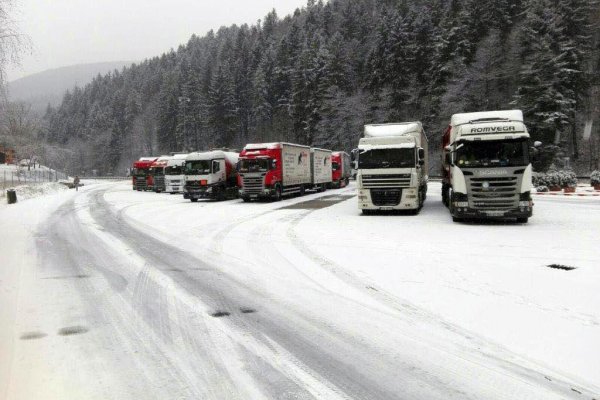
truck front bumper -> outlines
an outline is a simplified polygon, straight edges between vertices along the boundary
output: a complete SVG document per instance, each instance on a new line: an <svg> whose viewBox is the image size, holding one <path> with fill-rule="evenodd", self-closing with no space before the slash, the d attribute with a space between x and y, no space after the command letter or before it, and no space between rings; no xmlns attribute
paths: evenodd
<svg viewBox="0 0 600 400"><path fill-rule="evenodd" d="M485 219L503 219L524 218L528 218L532 216L532 206L523 204L517 208L506 210L478 209L461 206L460 202L456 202L452 211L452 216L460 218Z"/></svg>
<svg viewBox="0 0 600 400"><path fill-rule="evenodd" d="M205 190L184 190L184 191L183 195L184 199L210 199L213 197L213 193L212 188L208 188Z"/></svg>
<svg viewBox="0 0 600 400"><path fill-rule="evenodd" d="M380 210L384 211L389 210L414 210L419 208L419 202L418 189L413 187L408 188L389 188L367 189L358 189L358 205L359 209L370 210ZM398 196L398 197L398 201L393 200L389 202L380 203L377 196L390 196L388 197ZM373 189L376 192L372 193Z"/></svg>

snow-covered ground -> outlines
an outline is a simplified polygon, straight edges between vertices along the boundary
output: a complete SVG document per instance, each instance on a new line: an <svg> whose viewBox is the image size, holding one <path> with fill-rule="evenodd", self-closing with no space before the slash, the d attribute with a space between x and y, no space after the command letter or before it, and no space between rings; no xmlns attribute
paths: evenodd
<svg viewBox="0 0 600 400"><path fill-rule="evenodd" d="M454 223L440 201L439 184L431 183L427 202L419 216L399 215L361 216L357 210L353 187L273 203L213 202L192 203L174 195L134 192L128 183L101 183L0 209L0 222L14 228L0 232L0 398L19 399L121 398L292 399L433 399L462 398L491 399L592 399L600 394L600 256L600 201L596 198L538 198L530 224ZM547 267L553 263L575 267L569 271Z"/></svg>

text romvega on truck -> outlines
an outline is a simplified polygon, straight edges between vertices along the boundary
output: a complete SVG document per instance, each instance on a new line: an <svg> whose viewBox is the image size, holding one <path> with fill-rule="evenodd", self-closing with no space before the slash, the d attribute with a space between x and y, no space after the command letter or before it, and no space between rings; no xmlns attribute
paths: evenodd
<svg viewBox="0 0 600 400"><path fill-rule="evenodd" d="M285 143L263 143L259 144L247 144L240 154L238 166L239 176L240 196L245 202L254 199L267 199L280 200L284 195L295 194L303 195L305 190L312 187L311 176L311 149L307 146Z"/></svg>
<svg viewBox="0 0 600 400"><path fill-rule="evenodd" d="M237 181L237 173L236 169L238 158L238 153L229 151L217 150L203 152L196 152L188 154L186 158L184 171L185 177L184 198L195 202L199 199L203 198L217 200L222 200L236 198L238 194Z"/></svg>
<svg viewBox="0 0 600 400"><path fill-rule="evenodd" d="M529 134L524 122L521 110L508 110L457 114L453 115L449 126L444 133L442 144L443 149L442 160L442 200L449 209L454 221L469 218L516 218L518 222L527 222L532 213L531 189L532 185L532 168L530 160Z"/></svg>
<svg viewBox="0 0 600 400"><path fill-rule="evenodd" d="M379 210L412 210L416 213L422 208L426 196L428 179L428 142L420 122L398 123L365 125L364 137L360 139L358 149L358 166L357 175L358 205L364 215Z"/></svg>

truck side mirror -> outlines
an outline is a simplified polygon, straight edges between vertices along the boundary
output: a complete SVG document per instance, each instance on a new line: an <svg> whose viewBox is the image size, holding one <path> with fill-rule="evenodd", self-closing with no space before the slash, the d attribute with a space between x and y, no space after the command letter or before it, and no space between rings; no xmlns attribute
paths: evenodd
<svg viewBox="0 0 600 400"><path fill-rule="evenodd" d="M220 171L220 168L219 161L215 160L212 161L213 167L213 173Z"/></svg>
<svg viewBox="0 0 600 400"><path fill-rule="evenodd" d="M276 169L277 164L277 160L276 159L272 159L271 162L271 168L272 170Z"/></svg>
<svg viewBox="0 0 600 400"><path fill-rule="evenodd" d="M446 152L444 156L445 162L445 164L450 165L452 165L451 159L451 155L450 152Z"/></svg>
<svg viewBox="0 0 600 400"><path fill-rule="evenodd" d="M425 150L423 148L419 148L418 151L418 156L419 160L424 160L425 158Z"/></svg>
<svg viewBox="0 0 600 400"><path fill-rule="evenodd" d="M418 163L421 167L422 166L425 164L425 160L423 159L419 159Z"/></svg>

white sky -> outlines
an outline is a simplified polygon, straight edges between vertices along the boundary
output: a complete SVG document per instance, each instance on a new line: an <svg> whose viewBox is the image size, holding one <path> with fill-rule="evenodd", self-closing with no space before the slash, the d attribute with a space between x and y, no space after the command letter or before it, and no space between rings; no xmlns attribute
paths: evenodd
<svg viewBox="0 0 600 400"><path fill-rule="evenodd" d="M53 68L77 64L107 61L139 61L162 53L187 42L192 33L202 36L211 29L217 30L220 26L245 23L252 24L261 19L274 7L280 18L305 5L307 0L15 0L16 8L13 13L21 32L29 37L33 46L33 54L23 54L20 67L10 66L7 71L9 81L34 73Z"/></svg>

